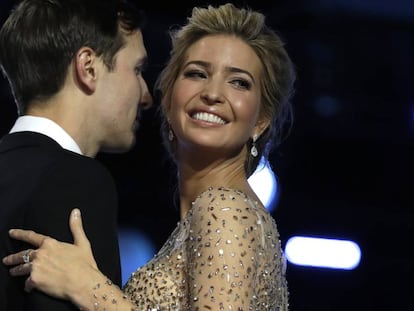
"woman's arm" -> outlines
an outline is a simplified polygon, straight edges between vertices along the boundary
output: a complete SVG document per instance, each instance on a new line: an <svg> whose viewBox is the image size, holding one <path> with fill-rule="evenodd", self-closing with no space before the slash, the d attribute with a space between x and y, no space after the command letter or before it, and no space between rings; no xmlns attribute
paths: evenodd
<svg viewBox="0 0 414 311"><path fill-rule="evenodd" d="M99 271L92 253L90 243L84 232L79 209L75 209L71 212L69 223L74 239L74 244L60 242L50 237L27 230L14 229L9 232L11 237L31 244L37 248L30 252L30 262L24 263L23 256L27 251L12 254L2 259L7 266L18 265L9 270L12 276L29 275L25 283L25 290L30 291L34 288L43 292L53 297L68 300L83 310L89 310L93 311L100 310L124 310L128 311L135 310L133 305L118 287Z"/></svg>
<svg viewBox="0 0 414 311"><path fill-rule="evenodd" d="M257 219L251 211L251 206L247 203L243 194L236 194L235 190L215 189L198 199L193 206L190 221L190 238L187 247L188 267L191 310L201 309L216 310L248 310L255 298L255 283L258 265L261 241L261 232L257 224Z"/></svg>

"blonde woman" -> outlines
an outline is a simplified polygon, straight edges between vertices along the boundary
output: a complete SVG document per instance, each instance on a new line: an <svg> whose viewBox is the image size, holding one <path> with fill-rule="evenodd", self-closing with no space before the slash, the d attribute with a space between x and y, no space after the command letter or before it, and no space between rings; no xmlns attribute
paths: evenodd
<svg viewBox="0 0 414 311"><path fill-rule="evenodd" d="M236 8L232 3L217 7L195 8L186 25L172 33L173 45L170 59L156 84L162 95L163 131L166 145L177 166L181 218L177 227L156 256L132 275L122 290L114 286L98 269L93 258L88 241L82 229L79 210L73 211L70 221L75 240L75 244L66 244L33 232L14 230L10 236L32 243L37 249L30 253L30 264L21 265L23 252L7 257L6 264L20 264L11 270L14 275L30 274L26 284L28 290L35 288L59 298L68 299L84 310L288 310L288 291L284 268L284 260L276 224L249 185L248 178L256 168L262 156L267 157L271 143L277 143L286 120L290 115L290 102L295 76L292 63L279 36L265 25L265 15L245 8Z"/></svg>

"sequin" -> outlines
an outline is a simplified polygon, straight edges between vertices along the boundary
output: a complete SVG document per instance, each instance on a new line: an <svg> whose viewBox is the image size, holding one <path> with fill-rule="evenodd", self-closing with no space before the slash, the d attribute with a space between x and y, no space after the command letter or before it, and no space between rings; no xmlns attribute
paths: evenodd
<svg viewBox="0 0 414 311"><path fill-rule="evenodd" d="M210 187L195 200L186 216L177 226L158 254L145 265L133 273L124 288L124 292L139 310L229 310L288 311L288 291L285 276L285 260L282 252L276 225L273 218L260 203L256 202L240 191L223 187L217 188Z"/></svg>

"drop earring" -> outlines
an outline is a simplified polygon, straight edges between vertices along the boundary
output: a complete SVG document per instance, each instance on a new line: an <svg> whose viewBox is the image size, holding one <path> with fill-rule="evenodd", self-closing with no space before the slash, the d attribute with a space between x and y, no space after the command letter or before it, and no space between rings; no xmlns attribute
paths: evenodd
<svg viewBox="0 0 414 311"><path fill-rule="evenodd" d="M256 147L256 145L257 135L255 135L252 140L252 147L251 145L250 153L253 157L257 157L258 153L258 151Z"/></svg>
<svg viewBox="0 0 414 311"><path fill-rule="evenodd" d="M168 139L170 142L174 140L174 134L171 128L171 127L170 125L168 135Z"/></svg>

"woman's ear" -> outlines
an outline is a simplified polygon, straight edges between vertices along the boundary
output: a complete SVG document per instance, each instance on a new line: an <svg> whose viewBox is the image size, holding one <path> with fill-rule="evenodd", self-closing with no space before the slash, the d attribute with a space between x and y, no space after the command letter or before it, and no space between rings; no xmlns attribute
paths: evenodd
<svg viewBox="0 0 414 311"><path fill-rule="evenodd" d="M168 123L170 123L171 107L169 99L164 98L161 102L161 108L165 117L168 121Z"/></svg>
<svg viewBox="0 0 414 311"><path fill-rule="evenodd" d="M269 126L270 124L270 120L266 117L261 117L257 122L254 128L253 138L254 137L257 139L262 135Z"/></svg>
<svg viewBox="0 0 414 311"><path fill-rule="evenodd" d="M74 63L74 68L76 80L82 90L86 93L90 95L94 92L96 88L97 78L97 57L95 53L91 48L87 47L83 47L79 49L75 56Z"/></svg>

